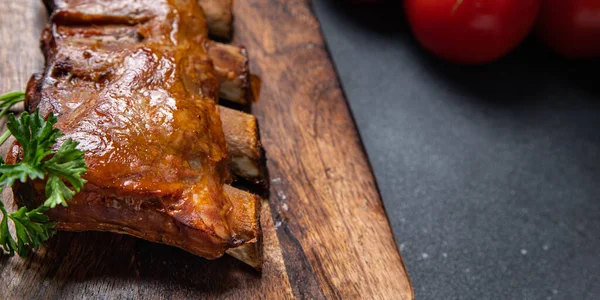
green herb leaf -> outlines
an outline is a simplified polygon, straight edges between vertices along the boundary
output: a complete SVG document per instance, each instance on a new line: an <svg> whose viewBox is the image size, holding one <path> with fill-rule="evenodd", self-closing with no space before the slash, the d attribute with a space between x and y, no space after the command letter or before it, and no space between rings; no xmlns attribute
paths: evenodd
<svg viewBox="0 0 600 300"><path fill-rule="evenodd" d="M42 162L44 158L52 153L50 147L56 143L57 138L62 135L58 129L54 129L53 126L57 121L56 117L51 113L45 121L36 109L34 114L30 115L25 111L17 121L12 113L8 117L9 121L6 126L23 148L23 159L20 163L13 165L4 165L0 166L0 185L8 184L10 187L17 179L24 183L28 179L44 179L45 173Z"/></svg>
<svg viewBox="0 0 600 300"><path fill-rule="evenodd" d="M68 139L61 146L51 159L43 163L44 167L47 171L48 175L48 179L46 183L46 195L47 199L43 206L54 208L58 204L66 206L66 200L71 200L74 194L80 191L86 181L81 176L86 172L87 168L84 160L84 156L81 150L76 149L78 142ZM75 191L72 190L65 185L65 180L71 184Z"/></svg>
<svg viewBox="0 0 600 300"><path fill-rule="evenodd" d="M0 112L0 118L5 115L7 114L11 107L20 102L24 101L25 99L25 93L21 91L17 91L13 92L7 93L3 95L0 95L0 108L3 108Z"/></svg>
<svg viewBox="0 0 600 300"><path fill-rule="evenodd" d="M10 106L9 103L17 101L15 102L23 101L25 98L25 92L21 91L15 91L7 93L0 95L0 107L5 107Z"/></svg>
<svg viewBox="0 0 600 300"><path fill-rule="evenodd" d="M49 238L55 233L54 224L44 213L57 205L67 206L67 201L72 199L76 192L80 191L86 181L81 176L88 170L84 160L84 152L75 148L79 143L68 138L57 151L52 151L52 147L63 134L52 126L57 123L57 119L51 112L46 119L36 110L33 114L23 113L17 121L13 114L8 115L7 128L23 148L23 158L19 163L12 165L6 165L4 161L0 156L0 194L4 185L12 186L16 180L23 181L46 178L46 184L45 191L47 199L41 206L28 212L27 207L22 207L15 212L9 214L6 210L4 204L0 200L0 210L2 217L0 224L0 246L12 256L15 252L22 256L26 256L31 249L38 249ZM23 100L26 95L21 92L13 92L0 96L1 118L11 106ZM16 234L16 241L11 235L8 224L9 219L13 222ZM6 132L0 139L1 145L9 136Z"/></svg>
<svg viewBox="0 0 600 300"><path fill-rule="evenodd" d="M0 210L2 213L2 219L0 223L0 246L12 256L16 252L21 256L27 256L30 249L37 249L50 237L55 233L54 227L55 223L49 221L48 217L42 213L49 209L43 206L28 212L27 208L23 207L10 215L6 210L3 203L0 200ZM17 241L14 240L10 233L8 225L8 219L12 220L14 224L17 237Z"/></svg>
<svg viewBox="0 0 600 300"><path fill-rule="evenodd" d="M37 109L33 114L29 115L26 111L22 114L19 120L15 119L14 115L8 115L9 121L7 127L23 148L24 152L24 156L22 162L28 163L34 165L39 165L42 160L48 155L52 153L50 147L55 144L57 140L63 134L57 129L52 127L57 123L57 119L51 112L45 121Z"/></svg>
<svg viewBox="0 0 600 300"><path fill-rule="evenodd" d="M48 217L42 213L49 209L43 205L35 209L28 212L26 207L22 207L15 212L9 215L9 217L14 223L17 236L17 248L15 249L20 256L27 256L31 248L36 250L48 239L56 233L54 229L55 223L50 221Z"/></svg>
<svg viewBox="0 0 600 300"><path fill-rule="evenodd" d="M3 202L0 201L0 210L2 213L2 219L0 223L0 246L2 246L5 251L8 251L10 256L13 256L15 252L15 249L17 249L17 245L10 233L8 225L8 221L9 215L4 206Z"/></svg>

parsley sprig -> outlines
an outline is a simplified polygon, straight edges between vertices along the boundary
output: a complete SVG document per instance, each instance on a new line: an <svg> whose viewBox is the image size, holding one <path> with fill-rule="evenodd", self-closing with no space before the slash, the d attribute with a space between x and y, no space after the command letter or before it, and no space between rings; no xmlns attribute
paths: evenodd
<svg viewBox="0 0 600 300"><path fill-rule="evenodd" d="M0 156L0 187L11 186L18 180L23 183L34 179L46 180L45 191L46 201L37 208L30 210L23 206L15 212L9 214L1 200L0 209L2 216L0 223L0 246L12 256L15 252L21 256L26 256L32 249L36 250L55 233L54 224L44 213L58 205L67 206L67 201L72 199L75 193L79 192L86 182L81 176L88 170L84 160L84 152L77 149L78 142L68 139L56 150L51 149L63 134L59 129L52 127L57 123L57 119L51 112L45 119L37 110L32 114L24 112L18 120L12 113L8 115L7 131L0 136L0 144L4 143L12 134L23 148L23 158L19 163L8 165ZM24 100L25 93L21 92L12 92L0 96L0 117L4 116L12 106ZM8 219L13 222L16 234L16 242L10 233Z"/></svg>
<svg viewBox="0 0 600 300"><path fill-rule="evenodd" d="M0 112L0 118L6 115L9 111L11 107L20 102L24 101L25 97L25 93L21 91L15 91L0 95L0 108L2 109Z"/></svg>

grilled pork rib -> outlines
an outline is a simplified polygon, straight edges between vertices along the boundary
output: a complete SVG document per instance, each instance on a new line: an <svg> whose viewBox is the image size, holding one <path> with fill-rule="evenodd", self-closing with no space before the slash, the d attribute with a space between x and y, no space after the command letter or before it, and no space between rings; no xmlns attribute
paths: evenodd
<svg viewBox="0 0 600 300"><path fill-rule="evenodd" d="M150 9L144 7L148 0L130 9L132 4L127 4L127 1L109 1L55 0L44 0L49 11L54 12L53 18L57 24L77 24L94 22L101 23L112 22L118 24L126 25L131 23L142 22L148 18L147 14ZM247 104L249 100L249 85L250 75L248 67L248 59L244 48L210 41L207 46L208 55L214 64L216 74L220 82L220 95L223 99L242 104ZM230 35L232 18L231 14L232 0L198 0L200 5L205 13L209 29L203 27L202 31L208 30L211 34L225 39Z"/></svg>
<svg viewBox="0 0 600 300"><path fill-rule="evenodd" d="M260 141L258 124L256 119L253 115L241 112L233 109L220 106L219 109L222 126L228 150L230 161L229 169L236 177L244 179L248 182L261 187L268 188L267 176L264 161L264 152ZM38 93L41 90L43 74L37 74L32 77L29 90L36 93L27 98L28 103L24 107L29 111L34 111L37 107L41 98Z"/></svg>
<svg viewBox="0 0 600 300"><path fill-rule="evenodd" d="M207 25L211 35L220 38L226 39L230 38L232 29L232 10L233 0L198 0L198 3L202 9L205 16ZM113 5L109 6L104 4L99 1L79 0L42 0L50 12L57 10L77 10L85 12L89 15L94 14L113 17L118 15L127 10L115 9L120 7ZM138 7L142 7L147 3L142 3Z"/></svg>
<svg viewBox="0 0 600 300"><path fill-rule="evenodd" d="M228 186L230 181L228 151L217 104L219 83L212 64L206 53L207 33L202 10L195 0L89 1L67 1L71 6L54 12L42 39L46 68L43 74L33 77L28 86L26 107L30 110L36 108L45 115L51 112L58 116L57 126L69 138L79 141L89 168L84 177L88 182L66 208L55 208L48 213L61 230L98 230L129 234L152 241L169 244L210 259L218 258L228 251L256 268L260 268L260 250L259 199L255 196ZM18 199L27 205L36 205L43 201L44 190L41 182L17 185L14 189ZM18 162L22 149L16 143L8 153L7 163Z"/></svg>
<svg viewBox="0 0 600 300"><path fill-rule="evenodd" d="M96 43L100 40L104 43L104 47L111 47L117 49L137 45L143 37L136 27L124 26L105 26L92 28L79 26L75 27L52 25L46 27L42 35L42 49L47 61L52 61L58 65L65 65L64 60L70 60L73 52L85 51L90 47L96 47ZM263 154L258 137L258 126L255 118L251 115L223 108L221 115L223 127L231 158L231 169L235 175L261 185L266 186L265 173L262 169ZM235 71L229 72L219 66L232 66L231 70L247 69L247 60L234 59L233 61L228 58L240 56L234 52L239 48L209 41L203 44L207 49L207 54L217 58L211 60L215 67L215 74L209 71L209 75L220 78L224 76L231 77L221 85L241 80L246 77ZM203 84L203 92L213 98L218 96L213 92L215 81L209 81ZM38 106L39 97L32 97L33 101L29 106L30 111ZM239 95L241 89L232 88L226 89L232 91L237 90ZM78 67L85 69L87 62L80 62L85 65ZM55 55L59 48L61 54ZM203 70L210 67L203 66ZM205 65L208 61L203 61ZM247 85L244 81L243 86Z"/></svg>

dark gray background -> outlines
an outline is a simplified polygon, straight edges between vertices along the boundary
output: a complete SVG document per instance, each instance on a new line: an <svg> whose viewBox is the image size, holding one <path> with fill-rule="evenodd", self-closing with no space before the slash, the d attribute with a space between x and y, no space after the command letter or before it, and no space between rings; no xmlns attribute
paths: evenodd
<svg viewBox="0 0 600 300"><path fill-rule="evenodd" d="M600 299L600 88L599 61L572 63L561 59L532 38L505 59L485 67L468 67L446 64L422 52L411 36L397 6L348 6L332 0L315 0L314 5L373 168L392 225L418 299Z"/></svg>

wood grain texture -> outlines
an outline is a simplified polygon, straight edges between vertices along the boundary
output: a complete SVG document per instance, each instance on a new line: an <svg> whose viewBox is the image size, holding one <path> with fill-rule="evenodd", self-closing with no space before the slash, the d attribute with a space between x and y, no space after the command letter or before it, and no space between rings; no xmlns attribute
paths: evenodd
<svg viewBox="0 0 600 300"><path fill-rule="evenodd" d="M49 242L48 246L32 255L29 259L0 257L0 294L2 298L178 298L226 298L233 299L274 298L279 299L302 298L342 298L413 299L413 292L395 242L370 169L309 1L305 0L247 0L235 2L234 41L248 48L252 71L262 78L261 100L252 108L261 126L262 140L267 152L271 184L270 200L263 205L262 224L264 232L265 262L263 273L259 274L230 256L211 262L175 248L151 243L130 237L104 233L59 233ZM46 12L38 0L16 1L0 0L0 40L0 91L23 89L30 74L41 69L43 62L38 46L39 34L46 21Z"/></svg>

